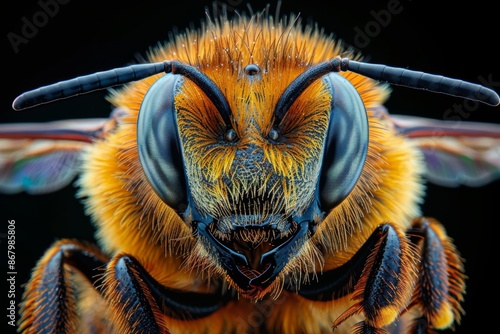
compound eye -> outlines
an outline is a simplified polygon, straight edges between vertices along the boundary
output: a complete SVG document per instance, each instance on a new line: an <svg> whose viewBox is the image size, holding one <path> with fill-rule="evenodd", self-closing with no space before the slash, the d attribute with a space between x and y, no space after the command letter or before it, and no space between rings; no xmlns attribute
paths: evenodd
<svg viewBox="0 0 500 334"><path fill-rule="evenodd" d="M327 212L342 202L354 188L360 176L364 166L367 153L369 137L368 122L365 106L359 94L354 87L348 80L336 73L332 73L323 77L323 80L328 87L332 96L331 103L330 119L324 145L324 154L319 185L319 196L322 209Z"/></svg>
<svg viewBox="0 0 500 334"><path fill-rule="evenodd" d="M140 162L148 181L159 197L168 205L179 212L183 212L187 206L187 195L186 178L184 168L184 161L179 137L175 104L175 96L178 91L178 87L183 83L184 79L181 75L167 74L160 78L150 87L143 100L140 108L137 125L137 140Z"/></svg>

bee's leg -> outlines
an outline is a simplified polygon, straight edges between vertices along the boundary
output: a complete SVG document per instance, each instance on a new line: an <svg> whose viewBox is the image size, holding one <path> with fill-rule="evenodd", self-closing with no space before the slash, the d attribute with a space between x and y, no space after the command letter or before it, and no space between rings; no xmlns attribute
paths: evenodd
<svg viewBox="0 0 500 334"><path fill-rule="evenodd" d="M211 293L197 293L168 288L158 283L144 268L136 259L131 256L123 254L117 256L110 261L103 282L103 293L113 312L114 320L118 327L119 333L168 333L168 319L183 320L189 319L193 320L205 317L211 314L228 302L230 297L226 298L218 291Z"/></svg>
<svg viewBox="0 0 500 334"><path fill-rule="evenodd" d="M440 223L430 218L418 218L413 223L413 227L407 233L411 241L418 246L420 254L419 274L409 313L415 317L409 333L426 333L433 329L445 329L453 326L454 322L459 323L463 310L460 304L463 300L463 296L465 289L465 277L462 259Z"/></svg>
<svg viewBox="0 0 500 334"><path fill-rule="evenodd" d="M400 227L388 223L381 225L374 231L360 251L368 253L361 275L354 288L352 299L355 303L337 318L332 325L334 329L344 321L356 314L363 314L365 320L355 325L353 332L360 334L377 334L388 333L384 328L399 318L401 312L410 302L416 275L416 263L417 255L415 247L411 244Z"/></svg>
<svg viewBox="0 0 500 334"><path fill-rule="evenodd" d="M71 269L75 269L93 285L98 278L98 268L103 267L108 260L96 247L76 242L72 240L60 240L48 249L44 256L40 259L32 274L31 278L26 287L20 311L19 331L23 333L75 333L78 322L77 315L77 305L75 295L75 287L71 277L72 273Z"/></svg>

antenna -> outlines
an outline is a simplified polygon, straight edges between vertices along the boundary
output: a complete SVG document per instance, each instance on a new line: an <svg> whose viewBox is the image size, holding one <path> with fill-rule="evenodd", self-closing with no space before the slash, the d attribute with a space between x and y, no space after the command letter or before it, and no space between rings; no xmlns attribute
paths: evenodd
<svg viewBox="0 0 500 334"><path fill-rule="evenodd" d="M465 98L482 102L492 106L500 105L500 98L496 92L486 87L461 80L400 68L377 64L373 64L355 61L344 58L337 57L331 60L313 66L298 76L283 93L278 102L275 110L276 122L280 121L295 99L315 80L331 72L351 71L376 80L392 84ZM220 112L226 124L229 125L231 112L229 105L223 94L211 79L192 66L178 61L165 61L148 64L138 64L91 74L60 82L23 93L15 99L12 106L14 110L20 110L46 103L115 86L142 79L163 72L183 75L193 81L204 91Z"/></svg>

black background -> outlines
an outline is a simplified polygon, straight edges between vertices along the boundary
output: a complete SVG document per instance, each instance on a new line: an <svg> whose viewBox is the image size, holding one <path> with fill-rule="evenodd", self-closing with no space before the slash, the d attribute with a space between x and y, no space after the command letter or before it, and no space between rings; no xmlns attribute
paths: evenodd
<svg viewBox="0 0 500 334"><path fill-rule="evenodd" d="M15 51L8 38L9 33L22 35L23 17L32 23L42 9L38 1L24 0L9 4L11 8L2 10L2 92L0 96L0 122L31 122L70 118L93 117L107 117L111 108L104 99L105 92L98 92L21 112L14 112L11 108L12 100L22 92L44 85L86 74L127 65L159 42L167 41L168 33L175 28L182 30L190 24L197 25L204 16L204 7L211 6L212 1L183 1L159 4L144 0L132 5L116 1L98 2L73 0L59 6L55 14L39 24L38 31ZM373 31L369 43L362 45L356 42L356 31L374 27L375 19L373 13L387 8L393 1L377 1L367 4L311 0L303 2L284 0L281 9L282 13L300 13L305 22L312 20L329 33L359 48L371 62L419 70L477 82L479 77L490 77L499 83L493 88L500 93L497 9L483 1L475 1L474 6L442 3L442 8L437 8L429 1L399 1L400 13L390 15L390 21L377 32ZM500 181L481 188L463 187L452 189L429 185L423 210L426 215L435 217L442 221L466 261L466 269L469 276L465 307L467 313L456 333L471 333L495 324L497 290L494 269L498 259L496 228ZM29 196L22 194L10 196L0 195L0 216L4 227L0 233L7 233L6 222L12 219L16 221L16 293L19 298L30 270L47 247L56 239L66 237L93 240L93 230L81 204L74 198L75 188L71 186L55 193L42 196ZM418 115L442 119L446 111L455 105L464 105L462 99L394 86L392 96L386 105L392 113ZM473 108L464 120L500 123L500 109L482 105ZM243 11L247 9L245 0L219 1L230 6L229 10ZM254 10L261 10L267 2L250 1ZM2 264L8 251L2 236Z"/></svg>

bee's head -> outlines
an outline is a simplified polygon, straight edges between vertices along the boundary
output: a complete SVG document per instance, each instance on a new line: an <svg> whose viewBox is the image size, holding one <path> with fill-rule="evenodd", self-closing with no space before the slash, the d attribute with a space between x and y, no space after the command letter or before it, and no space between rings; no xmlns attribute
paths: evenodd
<svg viewBox="0 0 500 334"><path fill-rule="evenodd" d="M295 261L299 261L309 239L328 212L342 201L351 192L362 171L368 146L368 129L366 111L358 93L348 80L336 73L326 73L316 66L305 71L297 65L285 70L290 74L290 80L284 80L281 76L264 71L255 64L249 64L242 69L234 71L230 80L227 75L222 79L212 74L213 79L189 67L196 75L189 80L183 75L168 74L155 81L144 98L138 118L137 141L142 165L150 183L162 200L176 210L186 223L191 226L204 255L210 258L210 263L216 263L242 293L251 296L260 296L274 283L279 275L293 268ZM223 80L226 88L220 88Z"/></svg>

